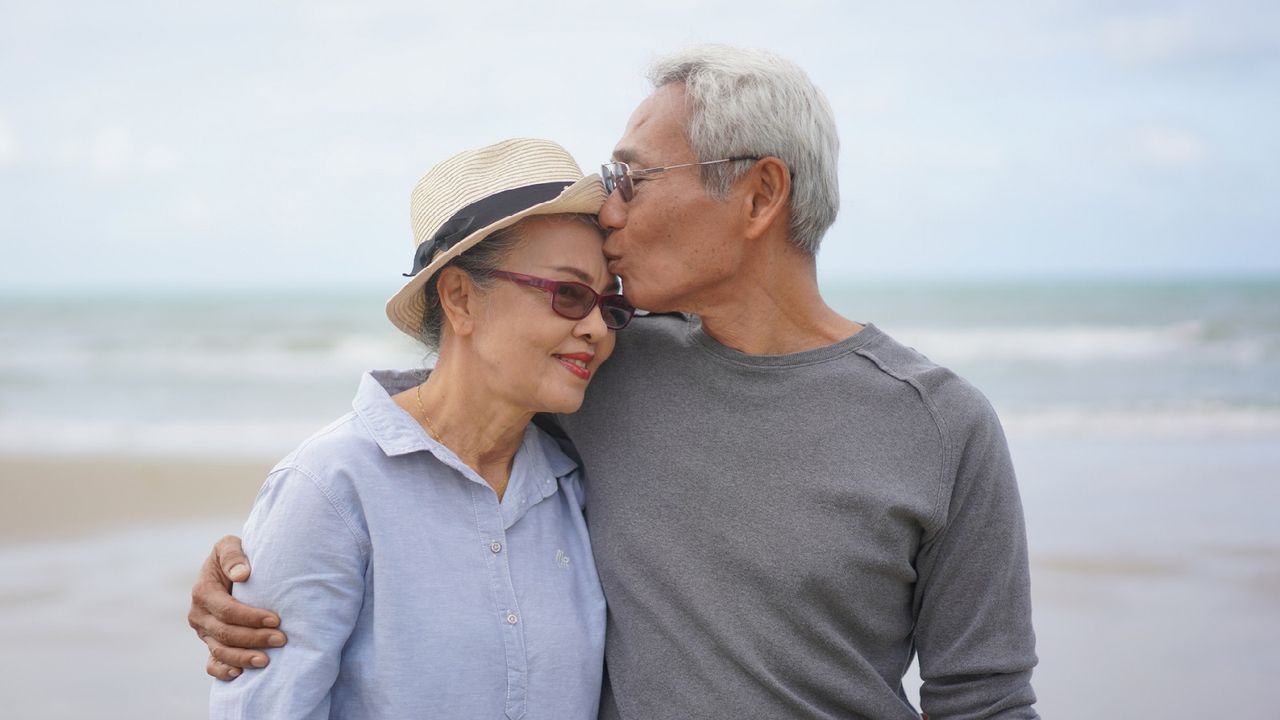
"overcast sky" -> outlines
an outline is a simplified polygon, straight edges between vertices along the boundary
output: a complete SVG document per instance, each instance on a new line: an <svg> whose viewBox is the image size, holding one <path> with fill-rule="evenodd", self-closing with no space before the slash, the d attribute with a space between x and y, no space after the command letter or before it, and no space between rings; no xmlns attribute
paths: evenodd
<svg viewBox="0 0 1280 720"><path fill-rule="evenodd" d="M1280 2L1223 0L1196 2L777 2L654 0L639 3L349 2L4 2L0 10L0 283L9 288L193 285L295 285L329 281L395 287L411 261L408 190L431 165L457 150L515 136L544 136L564 143L589 172L607 158L633 107L648 93L642 71L654 55L692 43L718 42L770 49L800 64L831 99L840 126L842 211L819 256L826 279L1280 272Z"/></svg>

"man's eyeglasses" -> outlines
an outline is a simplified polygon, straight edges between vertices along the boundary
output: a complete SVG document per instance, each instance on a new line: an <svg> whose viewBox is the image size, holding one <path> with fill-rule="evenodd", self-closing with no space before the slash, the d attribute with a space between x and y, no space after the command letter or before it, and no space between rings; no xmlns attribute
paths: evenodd
<svg viewBox="0 0 1280 720"><path fill-rule="evenodd" d="M623 200L629 202L635 196L635 179L648 179L656 175L675 169L739 161L760 159L753 156L745 156L708 161L639 169L632 169L626 162L614 162L603 164L600 169L606 194L612 194L615 189L619 191Z"/></svg>
<svg viewBox="0 0 1280 720"><path fill-rule="evenodd" d="M489 276L507 280L523 285L544 290L550 294L552 308L555 313L568 319L580 320L588 316L598 303L606 327L615 330L625 329L634 315L636 309L620 294L613 293L601 295L585 284L572 281L558 281L501 270L489 271Z"/></svg>

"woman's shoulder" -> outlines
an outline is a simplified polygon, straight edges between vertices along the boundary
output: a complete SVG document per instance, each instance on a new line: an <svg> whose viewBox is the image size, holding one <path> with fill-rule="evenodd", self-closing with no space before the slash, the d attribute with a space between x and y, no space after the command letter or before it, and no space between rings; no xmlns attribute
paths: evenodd
<svg viewBox="0 0 1280 720"><path fill-rule="evenodd" d="M377 447L376 443L359 421L355 412L348 412L317 431L303 441L279 462L277 466L304 466L325 467L334 460L369 451L369 446Z"/></svg>
<svg viewBox="0 0 1280 720"><path fill-rule="evenodd" d="M332 495L358 494L356 483L360 477L367 477L371 468L375 467L386 456L354 412L349 412L308 437L274 466L268 478L283 478L290 476L304 476Z"/></svg>
<svg viewBox="0 0 1280 720"><path fill-rule="evenodd" d="M371 477L369 460L378 448L363 430L354 413L348 413L310 436L272 468L258 494L246 530L256 522L264 527L272 523L299 523L305 527L322 527L327 517L346 525L361 546L367 542L360 479Z"/></svg>

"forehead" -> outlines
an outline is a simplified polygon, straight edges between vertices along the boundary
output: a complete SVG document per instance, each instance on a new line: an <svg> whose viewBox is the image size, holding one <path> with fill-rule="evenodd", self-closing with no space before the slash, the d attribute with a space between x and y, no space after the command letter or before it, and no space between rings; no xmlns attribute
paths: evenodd
<svg viewBox="0 0 1280 720"><path fill-rule="evenodd" d="M688 143L685 130L689 115L684 87L679 84L670 84L658 89L641 103L633 113L621 138L613 151L613 160L644 166L667 164L692 158L692 152Z"/></svg>
<svg viewBox="0 0 1280 720"><path fill-rule="evenodd" d="M592 248L597 255L603 242L603 231L586 217L582 217L566 214L553 214L551 215L535 215L524 218L517 223L518 236L522 241L515 247L532 256L557 251L549 248L572 247L582 246Z"/></svg>
<svg viewBox="0 0 1280 720"><path fill-rule="evenodd" d="M571 264L590 265L596 263L604 263L604 232L587 220L566 215L536 215L518 222L521 242L510 250L506 260L519 260L544 265L573 260Z"/></svg>
<svg viewBox="0 0 1280 720"><path fill-rule="evenodd" d="M594 286L602 278L609 278L602 250L603 234L600 229L579 218L558 215L529 217L519 222L520 242L510 250L503 263L518 271L541 272L552 270L566 271L574 279L580 279Z"/></svg>

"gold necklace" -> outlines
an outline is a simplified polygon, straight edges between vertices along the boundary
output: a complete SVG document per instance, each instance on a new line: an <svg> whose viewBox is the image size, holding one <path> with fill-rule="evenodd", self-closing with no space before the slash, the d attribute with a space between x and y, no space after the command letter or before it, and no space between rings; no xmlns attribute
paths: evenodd
<svg viewBox="0 0 1280 720"><path fill-rule="evenodd" d="M438 443L443 444L443 440L434 427L426 413L421 398L421 384L415 388L415 395L420 413L432 438Z"/></svg>

